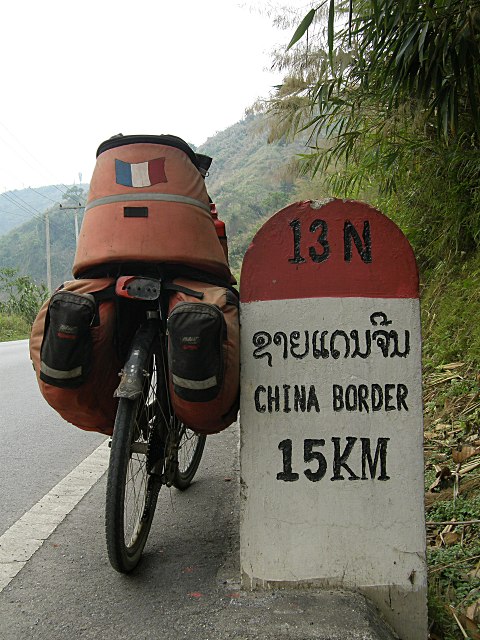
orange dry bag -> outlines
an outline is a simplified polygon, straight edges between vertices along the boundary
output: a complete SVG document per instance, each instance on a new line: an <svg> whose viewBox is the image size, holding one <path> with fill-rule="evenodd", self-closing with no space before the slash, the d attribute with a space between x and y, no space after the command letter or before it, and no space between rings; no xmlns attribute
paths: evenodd
<svg viewBox="0 0 480 640"><path fill-rule="evenodd" d="M230 283L231 274L210 213L210 203L204 182L202 160L182 139L175 136L132 135L115 137L102 143L97 152L97 161L92 178L73 267L75 278L101 267L106 274L105 265L139 262L181 264L203 270Z"/></svg>

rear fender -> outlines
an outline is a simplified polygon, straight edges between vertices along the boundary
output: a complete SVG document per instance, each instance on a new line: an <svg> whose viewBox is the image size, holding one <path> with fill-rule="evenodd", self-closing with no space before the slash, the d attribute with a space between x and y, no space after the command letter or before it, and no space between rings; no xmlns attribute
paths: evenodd
<svg viewBox="0 0 480 640"><path fill-rule="evenodd" d="M138 398L141 394L145 376L148 372L148 360L154 340L158 337L158 321L151 320L139 327L132 342L129 354L121 373L121 382L113 395L118 398L125 398L131 400Z"/></svg>

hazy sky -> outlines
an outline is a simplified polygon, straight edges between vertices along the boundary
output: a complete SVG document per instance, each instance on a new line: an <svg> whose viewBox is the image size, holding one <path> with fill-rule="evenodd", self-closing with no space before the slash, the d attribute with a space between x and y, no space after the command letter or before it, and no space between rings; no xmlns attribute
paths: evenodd
<svg viewBox="0 0 480 640"><path fill-rule="evenodd" d="M2 94L0 105L0 191L56 183L79 182L79 172L83 173L83 181L89 181L99 143L116 133L172 133L198 145L214 134L241 119L245 109L259 96L266 96L280 77L266 70L271 66L270 51L275 44L288 42L292 32L275 29L270 18L248 7L261 6L263 2L242 3L238 0L136 0L86 0L76 3L60 0L19 0L2 4L0 43ZM301 0L294 0L285 4L305 6Z"/></svg>

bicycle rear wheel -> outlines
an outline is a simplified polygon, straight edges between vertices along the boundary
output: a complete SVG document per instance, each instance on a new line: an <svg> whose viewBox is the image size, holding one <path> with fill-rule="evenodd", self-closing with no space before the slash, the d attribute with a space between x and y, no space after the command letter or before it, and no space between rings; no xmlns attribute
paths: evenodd
<svg viewBox="0 0 480 640"><path fill-rule="evenodd" d="M180 490L186 490L191 483L196 473L202 457L206 440L206 436L197 434L178 421L178 417L174 419L177 421L179 437L178 458L178 465L173 479L173 483L176 488Z"/></svg>
<svg viewBox="0 0 480 640"><path fill-rule="evenodd" d="M140 560L152 523L161 482L160 476L151 474L153 463L160 458L162 413L158 393L158 381L160 357L158 350L153 349L149 356L147 372L141 395L136 400L120 399L113 433L107 483L106 502L106 533L108 556L113 568L122 573L127 573L133 570Z"/></svg>

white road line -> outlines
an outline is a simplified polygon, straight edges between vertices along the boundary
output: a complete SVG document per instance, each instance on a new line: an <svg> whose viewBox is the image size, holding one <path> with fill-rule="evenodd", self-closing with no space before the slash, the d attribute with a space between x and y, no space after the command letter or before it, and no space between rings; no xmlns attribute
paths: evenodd
<svg viewBox="0 0 480 640"><path fill-rule="evenodd" d="M44 542L84 496L103 475L107 469L109 454L108 441L105 441L17 521L0 537L0 593L21 570L36 551L41 547Z"/></svg>

